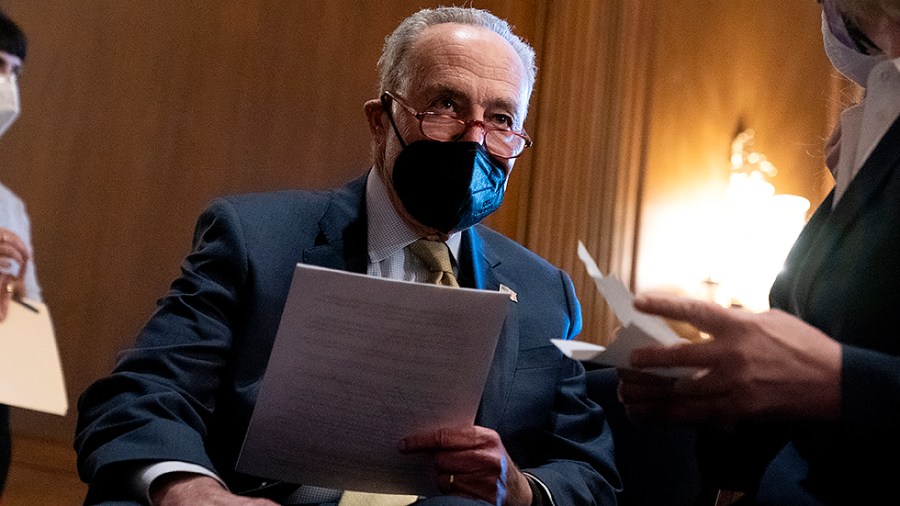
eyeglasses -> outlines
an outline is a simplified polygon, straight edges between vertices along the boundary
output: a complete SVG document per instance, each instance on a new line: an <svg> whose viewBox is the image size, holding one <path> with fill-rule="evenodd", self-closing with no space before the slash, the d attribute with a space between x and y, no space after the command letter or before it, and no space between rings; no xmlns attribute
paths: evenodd
<svg viewBox="0 0 900 506"><path fill-rule="evenodd" d="M526 148L530 147L533 143L525 131L516 132L506 127L493 126L481 120L472 120L464 121L449 115L428 111L420 112L405 103L390 92L386 91L381 95L381 101L393 125L393 117L391 113L390 102L394 101L415 117L419 121L420 131L427 139L444 142L458 140L472 125L481 127L483 134L483 144L489 153L499 158L510 159L520 156Z"/></svg>

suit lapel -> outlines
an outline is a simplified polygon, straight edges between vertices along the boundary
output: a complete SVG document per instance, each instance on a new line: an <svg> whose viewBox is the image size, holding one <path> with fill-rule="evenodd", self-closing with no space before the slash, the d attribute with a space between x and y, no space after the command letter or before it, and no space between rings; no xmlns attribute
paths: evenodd
<svg viewBox="0 0 900 506"><path fill-rule="evenodd" d="M516 303L507 302L507 315L495 348L491 366L485 385L476 419L476 425L497 429L504 413L515 373L518 351L519 333ZM500 285L496 270L501 262L485 244L482 238L476 232L476 227L472 227L464 231L460 249L461 255L460 269L464 276L463 286L469 286L483 290L498 291Z"/></svg>
<svg viewBox="0 0 900 506"><path fill-rule="evenodd" d="M772 307L777 307L791 312L796 315L801 315L800 302L800 291L797 285L801 278L798 274L809 261L810 255L815 255L813 245L821 241L818 236L827 233L826 226L830 215L834 194L833 190L820 205L801 232L791 249L785 261L783 271L777 277L770 294L770 302Z"/></svg>
<svg viewBox="0 0 900 506"><path fill-rule="evenodd" d="M319 222L320 229L316 241L316 245L303 251L301 257L304 263L317 266L360 273L365 273L367 269L367 225L364 194L366 177L364 176L331 193L328 209Z"/></svg>
<svg viewBox="0 0 900 506"><path fill-rule="evenodd" d="M834 209L830 209L833 196L833 192L820 207L807 227L812 231L809 239L808 248L803 254L803 260L798 264L799 269L797 277L797 304L807 301L819 273L844 234L857 220L869 202L883 191L885 185L900 163L900 118L898 118L886 133L853 180Z"/></svg>
<svg viewBox="0 0 900 506"><path fill-rule="evenodd" d="M367 269L367 259L365 223L363 219L362 223L356 222L346 229L343 239L307 249L303 251L302 258L304 263L333 269L361 273L365 273Z"/></svg>

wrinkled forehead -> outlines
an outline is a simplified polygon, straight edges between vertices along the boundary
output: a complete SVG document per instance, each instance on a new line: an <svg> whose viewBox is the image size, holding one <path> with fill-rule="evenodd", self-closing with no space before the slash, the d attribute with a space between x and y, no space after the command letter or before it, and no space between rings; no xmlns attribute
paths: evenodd
<svg viewBox="0 0 900 506"><path fill-rule="evenodd" d="M504 102L513 104L524 113L531 92L524 63L513 47L501 36L486 28L454 23L445 23L432 26L423 31L414 43L409 54L409 70L406 94L415 94L424 90L453 89L470 96L473 101Z"/></svg>

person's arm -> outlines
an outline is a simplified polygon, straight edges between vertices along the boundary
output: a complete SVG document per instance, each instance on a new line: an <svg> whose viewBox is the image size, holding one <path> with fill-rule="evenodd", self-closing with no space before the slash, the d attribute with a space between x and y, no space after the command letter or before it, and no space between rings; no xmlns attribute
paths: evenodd
<svg viewBox="0 0 900 506"><path fill-rule="evenodd" d="M842 389L840 419L842 424L862 430L890 430L900 425L900 357L891 354L849 345L843 345L842 362L843 370L841 384Z"/></svg>
<svg viewBox="0 0 900 506"><path fill-rule="evenodd" d="M541 482L537 477L527 472L522 472L527 480L531 490L532 495L531 506L552 506L556 504L553 500L552 495L546 485Z"/></svg>
<svg viewBox="0 0 900 506"><path fill-rule="evenodd" d="M688 323L711 335L711 340L671 347L653 347L635 351L631 357L632 370L619 370L619 396L631 418L639 422L693 424L699 428L697 454L699 466L707 484L719 488L751 492L769 462L788 439L789 426L782 423L809 420L834 420L841 417L842 346L817 329L790 315L778 310L760 313L724 308L707 302L675 296L643 295L635 299L636 308L645 312ZM652 367L691 367L701 371L693 377L676 379L644 373L639 369Z"/></svg>
<svg viewBox="0 0 900 506"><path fill-rule="evenodd" d="M209 477L218 482L222 488L227 488L224 482L213 472L201 466L185 462L173 461L165 461L147 465L138 469L132 476L132 485L134 492L134 496L142 498L149 504L153 504L151 497L151 489L156 492L164 482L167 475L178 473L183 475L190 474Z"/></svg>
<svg viewBox="0 0 900 506"><path fill-rule="evenodd" d="M175 472L166 474L156 479L150 489L150 505L155 506L194 506L205 504L220 506L277 506L277 503L264 499L243 497L232 494L220 481L207 475L185 472Z"/></svg>
<svg viewBox="0 0 900 506"><path fill-rule="evenodd" d="M135 347L122 353L112 374L94 383L82 395L78 402L79 415L75 440L80 476L94 491L122 489L112 484L149 461L183 461L208 469L216 469L206 449L209 428L207 424L216 406L216 392L227 362L232 339L232 318L237 314L239 291L244 284L247 273L246 255L239 223L232 206L219 199L200 217L196 230L193 250L182 265L182 276L174 282L169 293L159 301L157 309L138 337Z"/></svg>
<svg viewBox="0 0 900 506"><path fill-rule="evenodd" d="M569 504L611 504L615 501L615 491L620 488L618 475L613 462L611 434L599 407L586 399L567 399L567 393L559 393L561 408L550 417L554 420L553 427L542 437L536 438L532 444L541 449L545 456L541 463L523 470L510 457L496 431L479 426L456 429L446 428L407 437L401 444L401 452L429 452L433 457L438 476L438 485L442 493L477 498L493 504L508 506L561 506ZM565 389L573 388L584 380L583 371L579 379L573 376ZM580 365L572 362L573 368L580 369Z"/></svg>
<svg viewBox="0 0 900 506"><path fill-rule="evenodd" d="M145 504L156 506L192 506L200 504L215 504L221 506L233 505L238 506L271 506L277 504L267 500L242 497L232 494L222 480L213 472L203 467L183 462L160 462L143 467L135 473L133 485L136 497L140 497Z"/></svg>
<svg viewBox="0 0 900 506"><path fill-rule="evenodd" d="M523 464L523 472L536 478L548 493L549 504L560 506L571 504L615 504L617 491L621 490L621 483L614 459L612 434L602 408L587 396L585 370L581 363L560 355L560 363L553 406L548 416L549 424L546 431L542 431L533 442L540 451L541 457L540 462ZM581 309L570 278L564 271L558 271L568 326L560 338L572 340L581 332Z"/></svg>
<svg viewBox="0 0 900 506"><path fill-rule="evenodd" d="M544 505L563 506L567 504L615 504L615 495L622 487L614 460L612 434L602 409L585 395L585 372L580 363L567 359L553 410L550 414L551 425L546 432L535 439L534 444L540 449L543 456L540 463L530 463L522 467L523 472L537 479L546 493Z"/></svg>

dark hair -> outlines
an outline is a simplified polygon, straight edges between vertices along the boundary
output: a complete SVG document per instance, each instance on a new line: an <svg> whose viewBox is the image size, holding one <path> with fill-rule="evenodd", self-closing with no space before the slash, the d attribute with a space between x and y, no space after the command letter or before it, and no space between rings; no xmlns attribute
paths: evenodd
<svg viewBox="0 0 900 506"><path fill-rule="evenodd" d="M15 22L14 22L4 13L0 10L0 50L18 57L24 61L26 59L27 47L27 40L24 33Z"/></svg>

